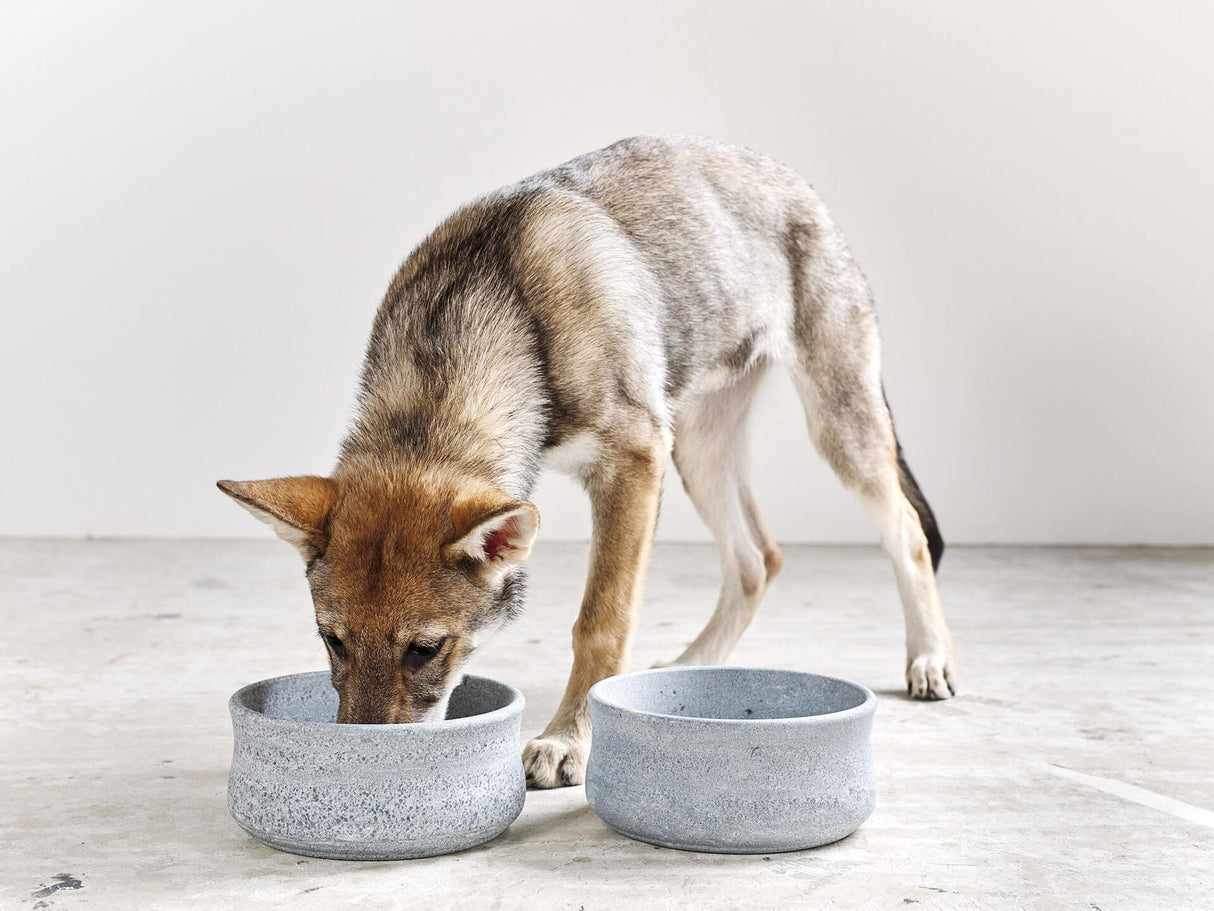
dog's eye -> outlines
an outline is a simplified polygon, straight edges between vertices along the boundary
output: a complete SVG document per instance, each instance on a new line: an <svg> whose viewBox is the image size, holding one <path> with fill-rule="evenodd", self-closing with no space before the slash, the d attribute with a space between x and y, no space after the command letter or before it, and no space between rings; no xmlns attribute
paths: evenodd
<svg viewBox="0 0 1214 911"><path fill-rule="evenodd" d="M440 652L446 641L446 637L435 642L412 642L405 651L403 662L406 669L412 671L419 669Z"/></svg>
<svg viewBox="0 0 1214 911"><path fill-rule="evenodd" d="M345 645L341 639L331 632L321 632L321 636L332 653L338 660L344 661L347 657L347 650Z"/></svg>

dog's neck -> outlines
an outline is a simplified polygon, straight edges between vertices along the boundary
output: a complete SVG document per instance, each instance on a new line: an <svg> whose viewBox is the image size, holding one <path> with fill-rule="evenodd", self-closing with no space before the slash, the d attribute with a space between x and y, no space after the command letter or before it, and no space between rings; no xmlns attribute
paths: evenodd
<svg viewBox="0 0 1214 911"><path fill-rule="evenodd" d="M543 422L535 415L524 412L505 415L489 412L476 422L455 417L441 399L413 409L364 407L344 442L335 475L393 478L426 478L438 485L464 487L475 484L523 499L529 497L538 474L543 446Z"/></svg>
<svg viewBox="0 0 1214 911"><path fill-rule="evenodd" d="M462 251L466 229L435 233L400 269L376 317L362 374L358 416L342 448L341 463L370 460L385 466L402 463L432 465L476 479L511 496L526 498L535 482L549 428L550 397L533 314L522 304L506 263L483 257L470 264ZM459 262L458 282L443 280L447 273L434 263Z"/></svg>

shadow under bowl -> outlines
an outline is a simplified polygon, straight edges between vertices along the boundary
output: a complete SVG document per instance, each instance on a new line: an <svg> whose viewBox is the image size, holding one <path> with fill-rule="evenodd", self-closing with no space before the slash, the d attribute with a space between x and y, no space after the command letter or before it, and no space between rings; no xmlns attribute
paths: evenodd
<svg viewBox="0 0 1214 911"><path fill-rule="evenodd" d="M234 732L233 758L228 784L229 809L237 822L257 840L276 849L316 857L363 860L407 859L450 853L482 844L504 831L522 811L526 787L519 749L519 729L525 699L513 686L471 674L452 692L446 721L411 724L336 724L338 698L326 671L271 678L239 689L229 702Z"/></svg>
<svg viewBox="0 0 1214 911"><path fill-rule="evenodd" d="M608 826L631 838L669 848L716 853L772 853L810 848L836 841L855 831L872 813L876 797L871 731L877 698L865 687L838 678L789 670L739 667L675 667L627 674L600 681L590 691L593 738L586 776L586 792L591 808Z"/></svg>

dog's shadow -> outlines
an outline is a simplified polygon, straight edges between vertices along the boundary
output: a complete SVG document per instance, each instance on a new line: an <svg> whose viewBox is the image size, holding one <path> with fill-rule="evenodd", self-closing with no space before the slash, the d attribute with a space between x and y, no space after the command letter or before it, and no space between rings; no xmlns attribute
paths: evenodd
<svg viewBox="0 0 1214 911"><path fill-rule="evenodd" d="M890 688L876 689L872 690L877 697L894 699L906 702L912 702L914 701L909 693L905 688L889 687Z"/></svg>
<svg viewBox="0 0 1214 911"><path fill-rule="evenodd" d="M941 711L966 713L976 706L987 706L999 708L1014 708L1014 702L986 696L967 690L962 693L956 693L947 699L937 699L925 700L912 698L904 689L891 687L872 690L881 699L936 707Z"/></svg>
<svg viewBox="0 0 1214 911"><path fill-rule="evenodd" d="M523 815L509 826L507 831L491 841L463 852L470 855L496 849L500 854L503 847L516 849L515 857L523 856L516 850L547 844L566 846L596 839L608 831L584 801L563 809L549 809L541 805L552 791L528 791L528 804L538 800L541 804L532 812L524 811Z"/></svg>
<svg viewBox="0 0 1214 911"><path fill-rule="evenodd" d="M542 833L547 840L566 841L568 837L578 830L598 826L598 821L588 804L584 803L552 814L537 814L518 820L509 830L510 834L522 840L529 840L531 836ZM539 792L529 792L529 799L534 799L531 795Z"/></svg>

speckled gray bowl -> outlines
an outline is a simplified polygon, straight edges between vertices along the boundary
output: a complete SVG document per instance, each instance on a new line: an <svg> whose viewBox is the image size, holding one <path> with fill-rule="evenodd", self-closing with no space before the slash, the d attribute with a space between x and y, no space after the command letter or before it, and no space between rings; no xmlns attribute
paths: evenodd
<svg viewBox="0 0 1214 911"><path fill-rule="evenodd" d="M525 779L520 757L519 730L524 698L513 686L471 675L452 693L446 721L412 724L360 725L335 723L339 699L325 671L273 678L244 687L229 702L234 731L234 751L228 786L229 809L238 823L256 839L276 849L312 856L341 859L382 860L431 856L462 850L488 841L505 830L520 814L525 798Z"/></svg>
<svg viewBox="0 0 1214 911"><path fill-rule="evenodd" d="M613 677L596 684L590 691L593 737L586 777L586 794L593 811L617 832L641 841L678 849L719 853L770 853L804 849L833 842L855 831L873 811L876 793L870 733L877 700L867 688L838 678L785 670L731 667L675 667Z"/></svg>

